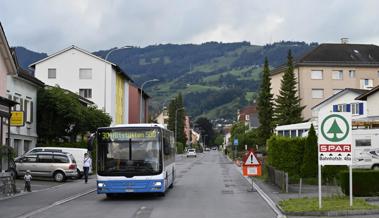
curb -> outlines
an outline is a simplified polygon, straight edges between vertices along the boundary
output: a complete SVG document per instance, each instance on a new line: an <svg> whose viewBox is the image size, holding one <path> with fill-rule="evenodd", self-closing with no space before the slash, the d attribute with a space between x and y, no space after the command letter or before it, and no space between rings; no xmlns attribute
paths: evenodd
<svg viewBox="0 0 379 218"><path fill-rule="evenodd" d="M241 168L236 166L232 160L226 155L227 159L231 161L236 169L241 175L242 177L246 179L246 180L249 184L253 185L254 189L256 189L259 195L263 198L273 211L277 214L277 218L286 218L286 215L284 214L282 209L277 205L275 203L260 187L256 184L251 181L248 177L242 176L242 172Z"/></svg>

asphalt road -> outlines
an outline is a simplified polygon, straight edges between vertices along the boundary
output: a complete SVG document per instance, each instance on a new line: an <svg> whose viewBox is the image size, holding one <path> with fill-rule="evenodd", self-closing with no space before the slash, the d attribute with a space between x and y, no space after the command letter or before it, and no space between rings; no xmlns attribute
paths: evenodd
<svg viewBox="0 0 379 218"><path fill-rule="evenodd" d="M65 218L69 217L86 218L117 218L121 217L130 218L179 218L193 217L209 218L213 217L222 218L246 218L256 218L276 217L275 214L257 192L249 192L250 186L230 162L219 151L211 151L199 155L195 158L177 157L177 177L174 188L168 191L165 197L146 195L123 196L113 199L108 199L103 195L98 195L94 192L95 186L95 178L85 185L82 181L74 181L61 186L56 186L49 189L43 190L6 200L0 201L0 217L13 218L24 218L28 217L35 218Z"/></svg>

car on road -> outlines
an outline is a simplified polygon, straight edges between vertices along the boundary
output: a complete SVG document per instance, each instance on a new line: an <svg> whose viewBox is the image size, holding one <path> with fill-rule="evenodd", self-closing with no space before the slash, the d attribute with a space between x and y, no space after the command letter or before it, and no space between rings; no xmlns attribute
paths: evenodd
<svg viewBox="0 0 379 218"><path fill-rule="evenodd" d="M64 152L69 153L73 155L77 163L78 178L81 178L84 174L83 170L84 156L85 153L88 153L88 149L84 148L80 148L62 147L36 147L23 154L26 155L38 152ZM92 167L90 167L89 174L92 174Z"/></svg>
<svg viewBox="0 0 379 218"><path fill-rule="evenodd" d="M188 157L186 158L191 157L196 157L197 156L196 151L195 149L188 149L187 152L186 156Z"/></svg>
<svg viewBox="0 0 379 218"><path fill-rule="evenodd" d="M32 177L52 177L55 181L59 182L63 182L68 178L75 178L78 176L77 167L76 161L72 154L64 152L35 152L20 157L15 159L15 169L12 169L15 176L24 176L27 170L30 170Z"/></svg>
<svg viewBox="0 0 379 218"><path fill-rule="evenodd" d="M217 147L212 147L212 150L217 150Z"/></svg>
<svg viewBox="0 0 379 218"><path fill-rule="evenodd" d="M206 147L208 148L205 148L205 151L210 151L210 148Z"/></svg>

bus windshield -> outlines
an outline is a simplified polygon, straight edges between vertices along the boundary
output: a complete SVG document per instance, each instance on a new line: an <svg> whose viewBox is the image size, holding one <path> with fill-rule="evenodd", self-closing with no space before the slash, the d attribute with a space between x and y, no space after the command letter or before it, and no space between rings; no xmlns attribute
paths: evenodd
<svg viewBox="0 0 379 218"><path fill-rule="evenodd" d="M158 129L128 129L116 130L108 129L105 131L99 132L98 139L98 174L102 176L125 176L150 175L155 175L161 173L162 169L162 162L160 156L161 151L160 140L161 138Z"/></svg>

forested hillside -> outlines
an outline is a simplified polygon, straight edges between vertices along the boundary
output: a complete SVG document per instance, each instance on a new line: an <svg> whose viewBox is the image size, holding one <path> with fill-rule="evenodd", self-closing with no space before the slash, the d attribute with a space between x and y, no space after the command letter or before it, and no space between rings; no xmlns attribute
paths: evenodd
<svg viewBox="0 0 379 218"><path fill-rule="evenodd" d="M219 118L230 119L235 119L237 109L251 103L256 96L256 92L259 87L261 68L265 56L267 56L271 67L275 67L285 62L288 50L291 49L295 57L299 57L317 45L300 42L280 42L262 46L252 45L248 42L226 43L209 42L198 45L190 44L179 45L171 44L149 46L142 48L137 47L124 49L113 52L107 59L118 65L139 84L147 80L158 78L159 82L149 84L144 87L152 98L151 102L152 112L156 113L174 96L182 92L187 113L194 118L201 116L205 116L211 119ZM25 67L32 62L45 57L45 54L29 51L17 46L16 51L21 64ZM102 50L93 53L104 58L109 50Z"/></svg>

